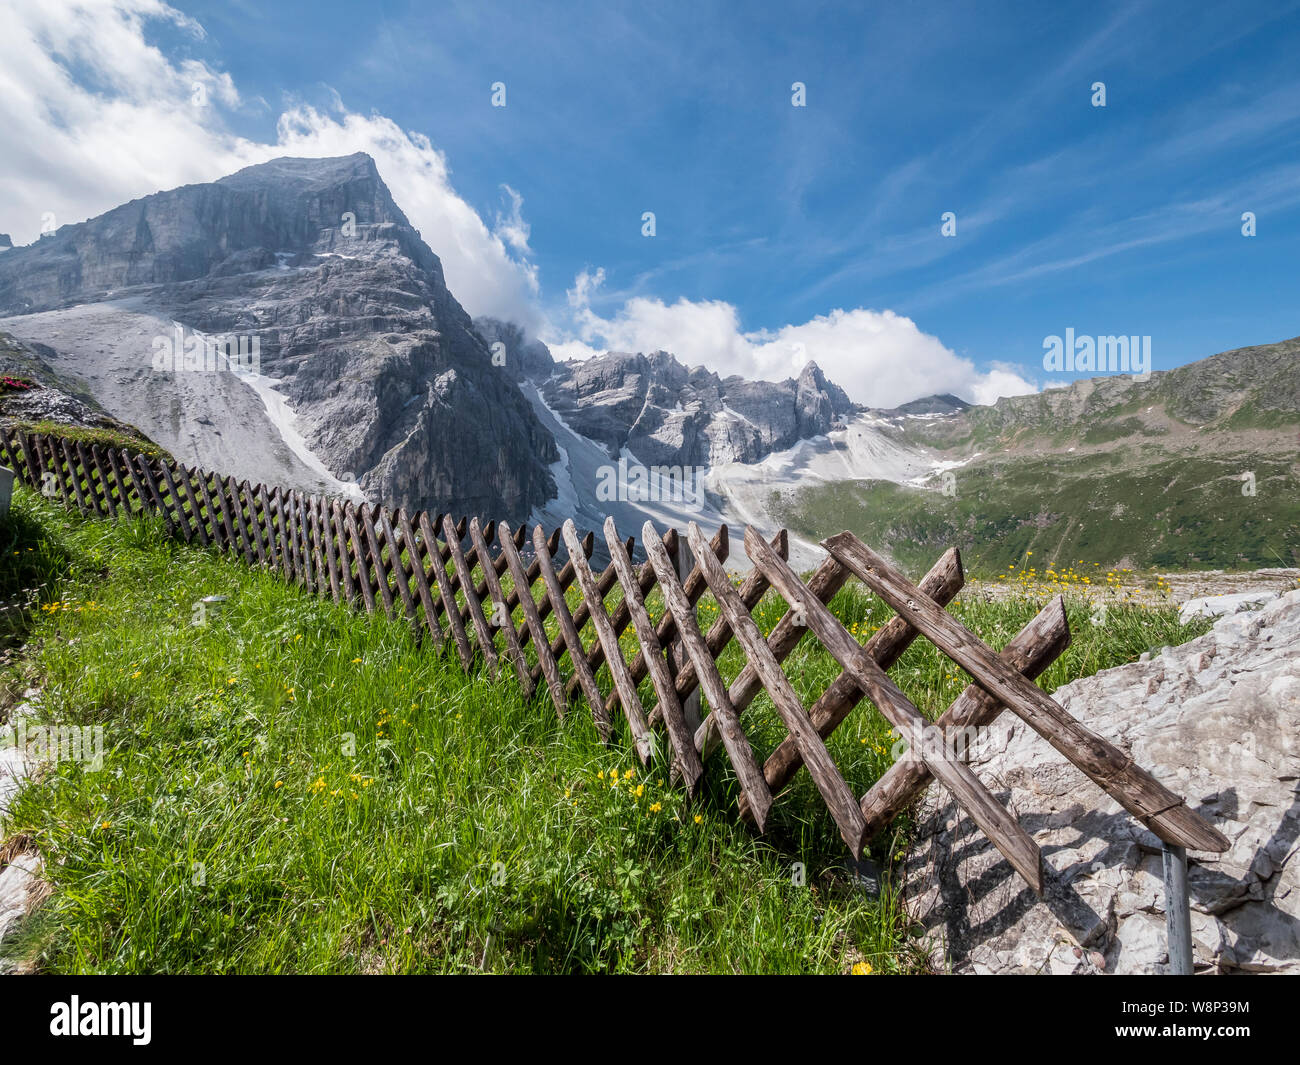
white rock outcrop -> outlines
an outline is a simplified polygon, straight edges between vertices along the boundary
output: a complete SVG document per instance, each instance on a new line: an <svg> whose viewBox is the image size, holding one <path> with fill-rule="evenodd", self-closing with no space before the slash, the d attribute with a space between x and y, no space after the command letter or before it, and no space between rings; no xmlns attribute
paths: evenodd
<svg viewBox="0 0 1300 1065"><path fill-rule="evenodd" d="M1226 834L1233 844L1225 855L1189 853L1194 959L1197 971L1300 972L1300 591L1294 591L1253 612L1227 615L1201 638L1061 687L1053 697L1078 720L1117 744ZM959 972L1160 973L1167 965L1160 842L1013 714L1004 711L972 758L972 767L1042 847L1047 887L1040 901L940 786L933 785L917 811L919 831L904 867L909 913L924 926L935 962Z"/></svg>

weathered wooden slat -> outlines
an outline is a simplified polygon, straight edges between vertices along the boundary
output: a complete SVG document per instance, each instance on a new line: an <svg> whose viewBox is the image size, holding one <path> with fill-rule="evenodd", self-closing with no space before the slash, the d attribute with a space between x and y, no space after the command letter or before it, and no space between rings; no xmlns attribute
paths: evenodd
<svg viewBox="0 0 1300 1065"><path fill-rule="evenodd" d="M14 471L16 477L29 484L30 480L25 462L20 461L21 450L17 433L12 438L8 429L0 426L0 465L4 465Z"/></svg>
<svg viewBox="0 0 1300 1065"><path fill-rule="evenodd" d="M540 566L535 556L525 569L524 577L529 583L525 586L531 589L540 576ZM522 548L527 537L526 526L521 525L515 534L516 549ZM548 541L548 549L553 553L557 549L560 539L560 531L557 527L552 533ZM511 593L507 600L507 605L512 609L521 602L516 591L518 584L515 580L516 588L512 588ZM526 636L530 636L526 618L524 623L515 631L522 644ZM541 607L545 606L549 613L549 602L544 596L541 605L534 599L534 604L542 618ZM535 682L538 678L540 666L531 670Z"/></svg>
<svg viewBox="0 0 1300 1065"><path fill-rule="evenodd" d="M134 495L130 479L124 471L124 465L117 450L112 448L105 448L105 458L114 479L122 505L128 515L134 515L141 509L138 497Z"/></svg>
<svg viewBox="0 0 1300 1065"><path fill-rule="evenodd" d="M505 654L514 669L526 696L531 696L535 688L523 650L518 641L490 551L477 517L473 517L469 524L470 536L484 577L488 596L494 608L491 627L500 629L503 634L505 645Z"/></svg>
<svg viewBox="0 0 1300 1065"><path fill-rule="evenodd" d="M228 475L224 480L217 483L221 491L223 505L229 514L233 515L233 519L237 543L244 557L246 565L252 567L254 563L254 551L252 541L244 514L244 497L233 476Z"/></svg>
<svg viewBox="0 0 1300 1065"><path fill-rule="evenodd" d="M186 542L192 542L195 535L189 518L173 477L173 471L167 462L161 462L158 467L169 498L173 503L176 515L173 528L178 529Z"/></svg>
<svg viewBox="0 0 1300 1065"><path fill-rule="evenodd" d="M263 567L267 564L268 558L263 540L259 518L260 498L257 490L245 479L236 489L241 503L247 510L246 534L251 541L258 560L258 565Z"/></svg>
<svg viewBox="0 0 1300 1065"><path fill-rule="evenodd" d="M67 440L61 438L57 441L61 448L63 458L66 462L68 477L76 497L79 508L84 514L92 509L82 488L80 476L77 472L77 460L74 453Z"/></svg>
<svg viewBox="0 0 1300 1065"><path fill-rule="evenodd" d="M541 672L558 715L563 718L566 708L566 697L563 683L531 590L531 582L525 569L516 544L517 538L512 536L509 527L505 522L501 522L498 531L498 538L517 592L516 600L522 608Z"/></svg>
<svg viewBox="0 0 1300 1065"><path fill-rule="evenodd" d="M332 499L329 507L332 532L332 540L334 544L342 586L342 594L345 601L354 605L359 602L358 588L353 576L353 561L348 542L348 534L344 521L342 508L338 500Z"/></svg>
<svg viewBox="0 0 1300 1065"><path fill-rule="evenodd" d="M693 609L708 587L697 562L683 583L684 594ZM677 640L676 625L672 611L665 611L656 628L656 636L661 646L671 652ZM730 546L728 526L722 524L709 544L714 556L724 563L729 555ZM676 530L670 529L662 539L666 553L676 561L679 547ZM638 685L646 675L647 665L642 654L637 655L632 666L632 677ZM682 653L680 664L670 652L668 665L676 680L679 670L689 667L690 658ZM615 617L615 623L625 625L630 619L625 608L621 606ZM656 724L660 719L661 709L656 705L650 716L651 723ZM684 693L679 691L679 699L685 712ZM643 592L643 597L648 593L650 585Z"/></svg>
<svg viewBox="0 0 1300 1065"><path fill-rule="evenodd" d="M174 489L174 475L181 471L170 459L158 458L153 463L155 483L159 485L164 507L163 513L173 534L188 524L189 519L183 500Z"/></svg>
<svg viewBox="0 0 1300 1065"><path fill-rule="evenodd" d="M978 684L1010 708L1164 842L1199 850L1222 853L1231 845L1225 836L1184 804L1186 803L1104 738L1080 724L1032 682L998 659L997 655L966 628L854 536L844 533L822 542L826 549L974 678Z"/></svg>
<svg viewBox="0 0 1300 1065"><path fill-rule="evenodd" d="M306 564L307 587L310 592L315 593L319 591L323 577L314 510L314 495L299 492L296 503L299 516L304 560Z"/></svg>
<svg viewBox="0 0 1300 1065"><path fill-rule="evenodd" d="M612 723L596 681L564 594L564 589L554 567L542 527L538 524L534 529L533 538L534 550L540 565L540 570L560 631L561 640L588 704L602 742L608 742L612 734Z"/></svg>
<svg viewBox="0 0 1300 1065"><path fill-rule="evenodd" d="M34 442L28 432L19 432L17 438L25 459L25 465L28 483L35 489L40 490L42 486L42 479L43 468L41 458Z"/></svg>
<svg viewBox="0 0 1300 1065"><path fill-rule="evenodd" d="M153 472L149 461L142 454L135 457L140 476L147 488L150 505L150 509L164 518L170 526L171 523Z"/></svg>
<svg viewBox="0 0 1300 1065"><path fill-rule="evenodd" d="M755 568L743 580L738 593L746 611L752 612L769 588L768 580ZM721 612L704 638L714 660L719 658L732 638L731 627L726 615ZM687 660L678 669L675 676L675 689L679 700L685 700L698 686L693 662ZM716 748L717 737L713 726L709 725L706 717L697 730L697 749L703 752L705 748L704 740L711 738ZM782 558L788 558L788 533L781 529L773 539L772 546ZM749 701L737 702L737 687L734 681L729 691L738 714L742 714ZM769 634L769 647L774 642ZM778 655L777 660L781 661L785 655Z"/></svg>
<svg viewBox="0 0 1300 1065"><path fill-rule="evenodd" d="M324 532L319 512L320 497L313 493L304 498L306 513L306 524L313 567L314 590L317 595L323 598L328 594L328 573L325 566L324 549L322 541Z"/></svg>
<svg viewBox="0 0 1300 1065"><path fill-rule="evenodd" d="M688 539L720 610L728 616L734 635L750 661L756 666L773 703L790 733L799 745L805 762L822 797L840 829L842 837L856 858L861 855L865 825L856 799L835 766L821 738L812 727L801 701L770 650L760 630L745 608L722 566L708 549L707 541L696 523L688 525ZM786 564L756 535L764 553L760 557ZM776 584L771 567L763 566L768 578ZM750 560L759 563L751 549Z"/></svg>
<svg viewBox="0 0 1300 1065"><path fill-rule="evenodd" d="M603 594L607 594L612 588L616 578L612 566L607 566L597 580ZM575 624L580 632L588 617L586 601L580 599L578 609L573 613ZM572 583L574 571L568 561L559 574L561 582L567 589ZM554 554L561 539L561 528L556 528L548 540L548 549ZM583 539L584 557L590 558L594 548L593 533ZM549 598L545 598L539 606L539 616L545 618L550 612ZM535 557L528 571L535 583L540 572ZM526 623L518 627L517 632L522 640L527 628ZM576 689L576 678L573 678L573 684L570 688L569 695ZM538 669L535 665L532 671L535 680L538 675ZM629 551L634 542L629 540ZM590 653L595 653L596 644ZM512 598L510 605L515 605Z"/></svg>
<svg viewBox="0 0 1300 1065"><path fill-rule="evenodd" d="M366 502L359 507L357 519L360 523L371 570L377 583L377 589L385 612L390 616L394 616L395 609L388 571L392 562L385 562L375 527L376 523L375 513Z"/></svg>
<svg viewBox="0 0 1300 1065"><path fill-rule="evenodd" d="M422 511L419 516L419 524L427 552L432 561L432 570L444 608L446 618L463 667L467 672L472 669L473 655L456 602L453 589L445 568L439 542L427 512Z"/></svg>
<svg viewBox="0 0 1300 1065"><path fill-rule="evenodd" d="M1039 847L984 787L967 764L945 757L941 743L937 752L926 741L926 719L820 600L810 594L787 564L772 552L752 527L746 531L746 549L753 563L762 569L793 610L799 611L807 626L907 741L912 752L923 759L931 772L949 788L958 802L1038 894L1042 893L1042 862ZM803 749L805 763L813 770L808 748ZM865 843L865 818L861 818L861 840Z"/></svg>
<svg viewBox="0 0 1300 1065"><path fill-rule="evenodd" d="M140 474L132 455L122 448L119 452L119 460L130 478L139 506L139 513L143 516L149 514L152 508L148 489Z"/></svg>
<svg viewBox="0 0 1300 1065"><path fill-rule="evenodd" d="M574 522L570 518L562 525L562 533L571 558L574 564L577 581L584 599L598 639L604 648L604 657L641 760L647 764L652 760L655 750L654 738L646 721L637 690L637 686L633 683L620 647L618 635L613 628L594 574L581 550L581 545Z"/></svg>
<svg viewBox="0 0 1300 1065"><path fill-rule="evenodd" d="M213 540L209 536L207 526L209 516L206 512L194 487L195 473L182 464L175 469L174 473L184 498L189 503L189 517L185 524L192 527L192 534L198 538L200 544L205 547L209 546ZM218 539L215 522L213 520L213 537Z"/></svg>
<svg viewBox="0 0 1300 1065"><path fill-rule="evenodd" d="M427 580L421 554L422 546L419 542L411 522L404 508L397 511L397 526L406 545L411 563L411 578L414 582L428 632L436 644L443 644L444 636L438 621L434 598Z"/></svg>
<svg viewBox="0 0 1300 1065"><path fill-rule="evenodd" d="M483 657L489 673L494 679L497 675L497 658L495 646L480 603L474 593L474 583L468 563L450 518L445 516L443 520L444 538L450 551L453 564L476 636L480 652Z"/></svg>
<svg viewBox="0 0 1300 1065"><path fill-rule="evenodd" d="M106 508L110 517L116 518L119 512L117 502L114 496L113 485L105 465L99 445L95 444L88 447L83 447L79 443L79 450L83 456L83 467L89 462L90 467L94 469L97 482Z"/></svg>
<svg viewBox="0 0 1300 1065"><path fill-rule="evenodd" d="M631 621L642 648L640 658L644 661L657 694L674 756L674 767L686 786L688 794L693 794L704 770L675 690L673 679L639 587L640 581L632 563L629 552L619 537L613 516L606 518L604 531L612 562L616 569ZM628 681L636 687L629 670Z"/></svg>
<svg viewBox="0 0 1300 1065"><path fill-rule="evenodd" d="M809 710L810 720L823 738L828 737L865 696L849 674L841 673L828 687ZM919 634L900 617L895 615L864 644L865 651L882 669L889 671ZM954 548L945 552L923 579L921 587L945 607L965 583L959 552ZM775 793L784 788L803 764L795 741L788 737L771 753L764 766L765 777ZM849 576L849 571L833 558L827 557L808 585L809 592L827 604ZM782 660L806 629L790 625L792 614L786 614L769 637L769 645L776 644L785 649L777 658ZM744 678L744 672L733 686L733 693ZM762 688L756 677L753 694Z"/></svg>
<svg viewBox="0 0 1300 1065"><path fill-rule="evenodd" d="M70 462L74 468L74 475L81 486L88 501L88 509L96 516L107 517L108 513L100 496L93 469L88 464L88 456L82 441L72 441ZM65 439L64 444L66 449L69 442Z"/></svg>
<svg viewBox="0 0 1300 1065"><path fill-rule="evenodd" d="M1030 679L1036 679L1070 644L1070 632L1063 599L1059 594L1033 618L1003 649L1000 656L1007 664ZM860 802L867 824L868 838L874 836L917 798L933 777L923 760L906 757L899 760L869 789ZM970 684L935 723L935 728L946 733L956 730L979 728L990 724L1006 707L976 684Z"/></svg>
<svg viewBox="0 0 1300 1065"><path fill-rule="evenodd" d="M270 491L269 507L274 537L277 545L275 552L286 580L292 582L294 578L294 556L288 524L287 505L284 491L277 486Z"/></svg>
<svg viewBox="0 0 1300 1065"><path fill-rule="evenodd" d="M376 603L366 560L367 552L360 532L357 526L357 516L353 503L349 502L344 507L344 523L348 533L349 550L356 565L356 578L367 613L375 613Z"/></svg>
<svg viewBox="0 0 1300 1065"><path fill-rule="evenodd" d="M186 472L192 475L197 483L202 501L202 509L211 530L212 543L220 549L228 548L230 542L224 532L224 523L220 520L221 515L210 488L208 472L195 468Z"/></svg>
<svg viewBox="0 0 1300 1065"><path fill-rule="evenodd" d="M76 456L84 477L88 495L95 511L102 517L111 517L115 515L108 497L108 486L96 464L92 462L90 452L83 442L77 441L75 445Z"/></svg>
<svg viewBox="0 0 1300 1065"><path fill-rule="evenodd" d="M414 626L418 626L415 603L408 582L408 575L402 560L403 544L397 539L388 508L380 506L377 510L379 525L389 552L389 567L407 619Z"/></svg>
<svg viewBox="0 0 1300 1065"><path fill-rule="evenodd" d="M653 566L667 609L676 619L674 631L681 635L686 652L694 662L704 691L712 707L712 714L718 716L720 732L741 788L758 830L764 831L772 799L750 744L742 729L723 680L698 628L693 608L678 577L675 563L651 522L646 522L642 531L642 540L649 563Z"/></svg>
<svg viewBox="0 0 1300 1065"><path fill-rule="evenodd" d="M210 475L212 482L211 498L215 501L220 518L225 540L226 548L233 553L240 546L232 518L230 502L226 499L221 478L215 473L204 475L205 484Z"/></svg>

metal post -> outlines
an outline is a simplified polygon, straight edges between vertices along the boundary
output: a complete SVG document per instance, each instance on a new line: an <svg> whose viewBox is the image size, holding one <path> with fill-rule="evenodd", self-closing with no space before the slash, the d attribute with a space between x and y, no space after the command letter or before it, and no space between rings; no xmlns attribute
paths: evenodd
<svg viewBox="0 0 1300 1065"><path fill-rule="evenodd" d="M1190 918L1190 901L1188 889L1186 848L1164 842L1163 847L1163 871L1166 899L1167 945L1169 964L1168 971L1169 975L1193 975L1193 961Z"/></svg>

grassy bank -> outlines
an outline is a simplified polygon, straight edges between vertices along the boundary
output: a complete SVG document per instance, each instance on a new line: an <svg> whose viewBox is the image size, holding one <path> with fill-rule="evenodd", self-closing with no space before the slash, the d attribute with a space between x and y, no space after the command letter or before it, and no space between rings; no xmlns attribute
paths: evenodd
<svg viewBox="0 0 1300 1065"><path fill-rule="evenodd" d="M580 705L559 723L544 695L526 701L509 678L494 684L419 646L406 626L310 598L271 575L165 539L156 525L83 519L20 489L13 521L1 526L7 595L26 587L35 598L14 631L25 643L21 657L0 674L6 711L29 684L41 688L40 714L49 722L103 727L103 768L66 760L50 766L17 797L2 834L27 833L44 854L55 892L10 948L48 972L535 972L580 971L789 972L912 971L919 963L892 887L873 898L852 883L842 843L805 773L778 802L768 836L757 839L736 820L736 786L723 756L709 764L704 794L691 803L667 784L666 765L640 768L622 735L605 749ZM1131 659L1151 646L1189 638L1172 612L1117 608L1098 626L1083 603L1070 610L1076 641L1044 679L1045 687ZM857 793L865 790L891 762L889 726L864 705L831 737L831 751ZM922 640L895 668L894 677L928 715L937 715L964 687L965 677ZM1042 603L1029 598L959 602L953 611L995 647L1005 643ZM787 673L809 703L838 671L824 653L805 644L787 662ZM832 605L862 639L889 617L881 603L848 589ZM751 736L763 755L785 735L765 696L750 710ZM191 625L194 601L209 594L228 597L223 615L202 626ZM872 850L886 867L903 844L906 821ZM771 596L757 614L767 630L784 606ZM729 680L742 665L734 647L721 660Z"/></svg>

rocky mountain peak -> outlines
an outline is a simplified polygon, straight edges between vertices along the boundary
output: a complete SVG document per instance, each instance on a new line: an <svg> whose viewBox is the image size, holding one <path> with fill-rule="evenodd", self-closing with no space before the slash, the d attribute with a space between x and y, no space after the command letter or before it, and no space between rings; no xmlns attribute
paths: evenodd
<svg viewBox="0 0 1300 1065"><path fill-rule="evenodd" d="M546 401L574 430L602 444L612 456L626 448L647 464L711 466L733 462L755 462L802 439L822 435L839 426L855 407L844 392L826 379L816 364L805 365L798 378L777 382L748 380L735 374L724 379L702 365L687 369L673 354L660 350L647 353L611 352L585 360L568 360L541 386Z"/></svg>
<svg viewBox="0 0 1300 1065"><path fill-rule="evenodd" d="M331 158L280 158L249 167L212 183L189 185L143 197L0 258L0 317L128 297L158 316L160 334L171 334L173 323L209 335L244 336L258 345L260 373L274 377L312 454L334 475L353 474L364 493L389 505L520 517L555 491L548 466L557 456L554 442L503 368L493 365L487 345L446 285L440 261L398 207L368 154ZM175 373L175 431L202 458L206 426L184 425L184 392L195 385L185 374ZM149 388L131 388L128 381L148 365L149 353L132 350L120 371L107 375L127 407Z"/></svg>

